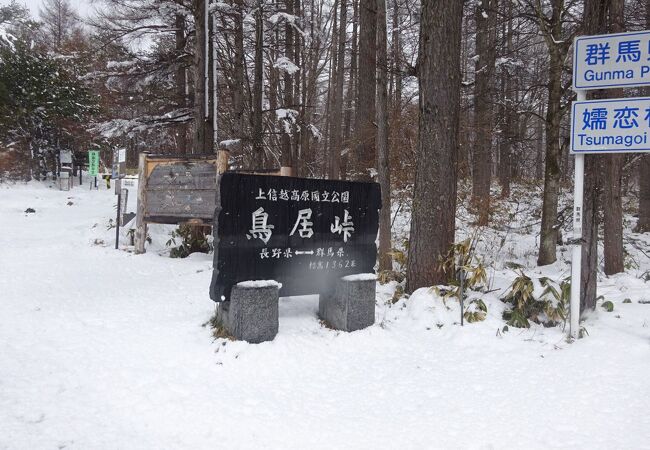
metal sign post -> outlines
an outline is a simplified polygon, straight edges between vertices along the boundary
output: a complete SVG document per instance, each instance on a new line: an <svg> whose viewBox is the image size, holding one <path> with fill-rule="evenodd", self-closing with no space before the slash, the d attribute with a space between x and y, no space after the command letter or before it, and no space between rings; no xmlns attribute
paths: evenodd
<svg viewBox="0 0 650 450"><path fill-rule="evenodd" d="M570 336L574 338L578 338L580 307L580 293L582 243L582 224L584 199L584 154L575 154L574 196L573 221L573 243L572 254L571 277L570 318ZM578 102L586 100L586 91L577 91Z"/></svg>
<svg viewBox="0 0 650 450"><path fill-rule="evenodd" d="M117 201L116 224L116 230L115 249L119 249L119 234L121 214L121 209L122 211L121 204L121 180L118 178L115 183L115 188L117 195Z"/></svg>
<svg viewBox="0 0 650 450"><path fill-rule="evenodd" d="M116 228L115 250L119 248L119 231L121 223L122 213L122 179L125 175L126 149L115 149L113 153L112 178L115 178L115 193L117 196ZM125 203L126 199L124 199Z"/></svg>

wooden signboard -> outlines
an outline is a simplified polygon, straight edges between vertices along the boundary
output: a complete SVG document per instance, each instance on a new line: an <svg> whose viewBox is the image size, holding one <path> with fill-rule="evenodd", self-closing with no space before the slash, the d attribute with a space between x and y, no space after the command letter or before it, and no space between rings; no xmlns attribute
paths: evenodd
<svg viewBox="0 0 650 450"><path fill-rule="evenodd" d="M218 156L214 155L200 156L182 156L140 154L137 206L136 253L144 253L144 243L146 239L146 223L172 224L191 223L208 225L212 223L216 202Z"/></svg>
<svg viewBox="0 0 650 450"><path fill-rule="evenodd" d="M159 157L147 155L145 170L146 179L144 185L144 220L151 223L178 224L189 221L211 224L216 203L217 157L203 158Z"/></svg>

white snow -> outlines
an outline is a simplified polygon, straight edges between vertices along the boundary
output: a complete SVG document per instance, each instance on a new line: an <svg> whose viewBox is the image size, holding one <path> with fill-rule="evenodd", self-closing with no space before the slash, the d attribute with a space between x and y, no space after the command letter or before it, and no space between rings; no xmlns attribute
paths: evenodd
<svg viewBox="0 0 650 450"><path fill-rule="evenodd" d="M274 280L247 280L249 281L244 281L237 283L237 286L244 288L255 288L276 287L281 288L282 284Z"/></svg>
<svg viewBox="0 0 650 450"><path fill-rule="evenodd" d="M0 44L4 43L3 42L7 44L12 51L15 50L15 46L14 42L16 41L16 38L3 27L5 26L0 25Z"/></svg>
<svg viewBox="0 0 650 450"><path fill-rule="evenodd" d="M273 67L292 75L299 71L300 69L296 64L286 57L280 57L273 63Z"/></svg>
<svg viewBox="0 0 650 450"><path fill-rule="evenodd" d="M487 320L459 327L459 303L440 299L429 289L418 290L408 299L390 302L395 282L379 287L375 326L351 334L326 329L317 318L318 300L313 296L280 299L280 332L274 341L257 345L214 338L206 324L215 308L208 295L212 264L211 255L193 255L185 259L169 259L164 245L171 227L151 226L152 243L146 255L134 255L125 247L114 250L114 230L106 227L115 214L115 197L112 190L89 191L87 185L65 193L38 183L0 187L0 449L167 449L264 448L268 449L395 448L540 448L649 449L650 306L638 302L650 299L648 283L639 275L650 266L649 259L638 258L639 269L600 281L599 291L616 306L613 313L598 309L584 324L589 336L569 345L561 328L503 329L501 294L512 278L512 270L490 271L496 291L481 296L488 306ZM535 235L519 238L513 252L525 259L534 250ZM548 269L556 277L567 272L562 262ZM31 215L24 212L29 206L37 211Z"/></svg>
<svg viewBox="0 0 650 450"><path fill-rule="evenodd" d="M373 273L363 273L365 274L361 274L349 275L341 278L345 281L375 281L377 278L375 274Z"/></svg>

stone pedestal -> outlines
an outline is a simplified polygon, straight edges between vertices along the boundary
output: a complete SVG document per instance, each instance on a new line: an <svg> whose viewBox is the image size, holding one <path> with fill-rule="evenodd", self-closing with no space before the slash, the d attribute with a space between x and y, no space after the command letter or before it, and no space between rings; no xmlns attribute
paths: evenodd
<svg viewBox="0 0 650 450"><path fill-rule="evenodd" d="M246 341L250 343L259 343L273 340L277 334L279 322L278 316L279 284L257 285L253 284L249 285L237 285L232 288L230 301L219 303L216 314L218 323L225 328L227 332L237 339Z"/></svg>
<svg viewBox="0 0 650 450"><path fill-rule="evenodd" d="M362 329L374 324L375 316L376 278L372 276L354 276L344 277L339 280L331 291L321 293L319 299L319 316L332 328L348 332Z"/></svg>

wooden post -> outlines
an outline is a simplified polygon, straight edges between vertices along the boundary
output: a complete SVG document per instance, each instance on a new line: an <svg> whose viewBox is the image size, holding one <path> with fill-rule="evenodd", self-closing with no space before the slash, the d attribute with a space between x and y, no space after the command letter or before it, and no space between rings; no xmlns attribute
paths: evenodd
<svg viewBox="0 0 650 450"><path fill-rule="evenodd" d="M280 169L280 176L286 176L290 177L295 176L295 171L293 167L286 166L282 166Z"/></svg>
<svg viewBox="0 0 650 450"><path fill-rule="evenodd" d="M145 253L145 245L147 234L147 225L144 218L145 212L145 206L146 202L145 197L145 188L147 176L146 171L146 163L147 153L143 152L139 154L139 173L137 199L136 227L135 238L135 254L141 254Z"/></svg>
<svg viewBox="0 0 650 450"><path fill-rule="evenodd" d="M220 149L217 154L217 175L225 173L228 169L228 164L230 153L229 151L224 149Z"/></svg>

